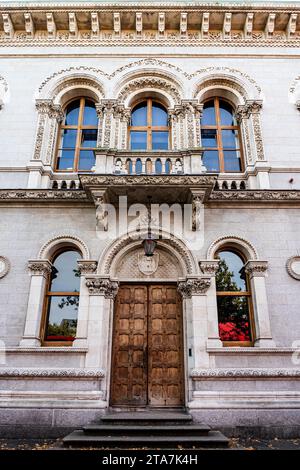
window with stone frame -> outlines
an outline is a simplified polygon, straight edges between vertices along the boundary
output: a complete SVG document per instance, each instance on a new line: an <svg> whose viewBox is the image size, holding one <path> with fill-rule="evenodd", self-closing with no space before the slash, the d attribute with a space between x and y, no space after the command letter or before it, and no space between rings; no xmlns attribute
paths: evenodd
<svg viewBox="0 0 300 470"><path fill-rule="evenodd" d="M64 249L57 252L53 258L51 273L48 280L46 290L44 310L44 320L42 323L42 332L41 336L44 343L72 343L76 335L77 321L80 291L80 272L78 268L77 262L81 257L80 253L73 249Z"/></svg>
<svg viewBox="0 0 300 470"><path fill-rule="evenodd" d="M205 102L203 108L203 113L201 119L201 134L202 146L204 150L203 157L203 164L209 172L243 172L243 166L242 150L240 129L236 119L233 106L226 100L218 97L214 97Z"/></svg>
<svg viewBox="0 0 300 470"><path fill-rule="evenodd" d="M219 266L216 275L216 284L219 332L220 338L225 346L243 345L244 346L252 346L254 342L254 326L252 308L252 303L250 285L247 273L245 271L245 261L240 253L230 247L227 247L217 252L216 257L219 261Z"/></svg>
<svg viewBox="0 0 300 470"><path fill-rule="evenodd" d="M94 151L97 145L98 119L95 104L91 99L82 97L69 102L65 108L64 119L60 126L58 140L57 152L55 164L55 170L64 172L79 171L79 170L90 171L95 164L95 160Z"/></svg>
<svg viewBox="0 0 300 470"><path fill-rule="evenodd" d="M129 146L131 150L168 150L170 137L168 121L168 113L163 104L150 98L139 101L132 109L129 131Z"/></svg>

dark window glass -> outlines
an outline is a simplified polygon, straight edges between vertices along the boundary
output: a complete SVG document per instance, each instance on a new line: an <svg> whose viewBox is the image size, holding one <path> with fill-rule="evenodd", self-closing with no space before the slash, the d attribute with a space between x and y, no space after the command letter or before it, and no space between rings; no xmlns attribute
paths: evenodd
<svg viewBox="0 0 300 470"><path fill-rule="evenodd" d="M202 129L201 132L202 142L202 146L205 148L216 148L218 147L217 140L217 130L215 129Z"/></svg>
<svg viewBox="0 0 300 470"><path fill-rule="evenodd" d="M224 163L225 171L231 172L241 171L242 167L240 153L239 151L232 150L226 151L228 150L224 150Z"/></svg>
<svg viewBox="0 0 300 470"><path fill-rule="evenodd" d="M51 292L61 292L65 291L70 292L79 292L80 282L80 276L78 271L77 260L81 258L77 251L66 251L58 255L53 264L51 280Z"/></svg>
<svg viewBox="0 0 300 470"><path fill-rule="evenodd" d="M131 149L134 150L147 150L147 132L131 131Z"/></svg>
<svg viewBox="0 0 300 470"><path fill-rule="evenodd" d="M202 117L201 121L201 125L204 126L216 125L216 119L215 112L214 101L213 100L206 102L204 105Z"/></svg>
<svg viewBox="0 0 300 470"><path fill-rule="evenodd" d="M85 170L87 171L91 169L95 164L95 158L94 151L92 150L82 150L80 151L79 160L79 164L78 166L79 170Z"/></svg>
<svg viewBox="0 0 300 470"><path fill-rule="evenodd" d="M84 147L95 148L97 144L97 130L95 129L84 129L82 130L81 141L81 147Z"/></svg>
<svg viewBox="0 0 300 470"><path fill-rule="evenodd" d="M155 150L167 150L168 148L168 142L169 134L168 132L154 131L152 133L152 149Z"/></svg>
<svg viewBox="0 0 300 470"><path fill-rule="evenodd" d="M147 102L143 102L136 106L132 112L131 119L131 125L134 126L146 126L147 124Z"/></svg>
<svg viewBox="0 0 300 470"><path fill-rule="evenodd" d="M97 126L98 120L95 105L94 103L86 99L84 108L83 125L86 126Z"/></svg>
<svg viewBox="0 0 300 470"><path fill-rule="evenodd" d="M219 164L219 155L217 150L212 151L208 150L205 150L203 154L203 163L207 170L211 172L218 172L220 171Z"/></svg>
<svg viewBox="0 0 300 470"><path fill-rule="evenodd" d="M57 169L60 170L72 170L73 168L74 160L75 150L63 150L65 149L59 151L57 159Z"/></svg>
<svg viewBox="0 0 300 470"><path fill-rule="evenodd" d="M137 158L136 163L135 169L137 174L141 174L142 172L142 163L140 159L138 159Z"/></svg>
<svg viewBox="0 0 300 470"><path fill-rule="evenodd" d="M74 100L76 101L72 101L68 106L66 111L65 124L67 126L77 126L78 124L79 115L80 105L80 100Z"/></svg>
<svg viewBox="0 0 300 470"><path fill-rule="evenodd" d="M167 126L168 124L168 116L166 111L164 107L158 103L153 102L152 105L152 126Z"/></svg>

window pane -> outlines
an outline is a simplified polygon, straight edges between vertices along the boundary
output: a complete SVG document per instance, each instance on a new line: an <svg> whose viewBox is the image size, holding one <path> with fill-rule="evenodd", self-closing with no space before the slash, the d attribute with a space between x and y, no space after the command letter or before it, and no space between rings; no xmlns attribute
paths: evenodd
<svg viewBox="0 0 300 470"><path fill-rule="evenodd" d="M95 158L93 150L81 150L80 153L78 169L81 170L90 170L95 164Z"/></svg>
<svg viewBox="0 0 300 470"><path fill-rule="evenodd" d="M83 125L86 125L97 126L98 120L98 119L95 106L93 102L86 100L85 103L83 121Z"/></svg>
<svg viewBox="0 0 300 470"><path fill-rule="evenodd" d="M62 340L67 341L71 341L76 337L77 318L79 302L79 296L53 296L49 297L48 310L48 322L46 330L45 340L52 341L57 341Z"/></svg>
<svg viewBox="0 0 300 470"><path fill-rule="evenodd" d="M168 117L167 113L165 109L162 105L153 102L152 105L152 126L168 126Z"/></svg>
<svg viewBox="0 0 300 470"><path fill-rule="evenodd" d="M248 302L247 297L243 296L232 297L226 296L218 296L217 299L218 313L219 329L220 339L223 341L251 341L251 334L249 316Z"/></svg>
<svg viewBox="0 0 300 470"><path fill-rule="evenodd" d="M236 123L232 107L230 104L224 101L220 100L219 102L220 112L220 117L221 125L229 126L233 126L237 124Z"/></svg>
<svg viewBox="0 0 300 470"><path fill-rule="evenodd" d="M168 132L154 131L152 133L152 149L155 150L167 150L168 148L168 142L169 134Z"/></svg>
<svg viewBox="0 0 300 470"><path fill-rule="evenodd" d="M217 130L215 129L203 129L201 130L202 146L205 148L216 148L217 146Z"/></svg>
<svg viewBox="0 0 300 470"><path fill-rule="evenodd" d="M147 132L131 131L130 135L131 139L131 149L134 150L146 150L147 148Z"/></svg>
<svg viewBox="0 0 300 470"><path fill-rule="evenodd" d="M218 151L214 150L214 151L205 150L203 154L203 165L206 167L207 171L214 172L219 172L219 156Z"/></svg>
<svg viewBox="0 0 300 470"><path fill-rule="evenodd" d="M238 135L237 131L233 130L222 130L222 142L223 148L230 148L232 149L239 148Z"/></svg>
<svg viewBox="0 0 300 470"><path fill-rule="evenodd" d="M65 125L78 125L78 121L80 104L80 100L75 100L70 103L67 108L66 111Z"/></svg>
<svg viewBox="0 0 300 470"><path fill-rule="evenodd" d="M223 152L224 156L224 165L225 171L241 171L242 169L241 162L240 153L241 152L233 150L229 150L231 151L225 151Z"/></svg>
<svg viewBox="0 0 300 470"><path fill-rule="evenodd" d="M75 129L62 129L61 132L61 143L62 141L61 147L64 148L75 148L76 144L77 130Z"/></svg>
<svg viewBox="0 0 300 470"><path fill-rule="evenodd" d="M81 147L86 147L95 148L97 144L97 129L84 129L82 130L81 139Z"/></svg>
<svg viewBox="0 0 300 470"><path fill-rule="evenodd" d="M78 270L77 260L82 259L78 252L69 250L64 252L57 256L53 264L50 291L53 292L79 292L80 286L80 274Z"/></svg>
<svg viewBox="0 0 300 470"><path fill-rule="evenodd" d="M131 117L131 125L134 126L146 126L147 124L147 102L143 102L138 105L133 109Z"/></svg>
<svg viewBox="0 0 300 470"><path fill-rule="evenodd" d="M57 169L60 170L73 170L74 160L75 150L66 150L62 149L64 150L59 150L58 154L57 163Z"/></svg>
<svg viewBox="0 0 300 470"><path fill-rule="evenodd" d="M244 269L244 263L242 259L236 253L229 251L222 251L218 253L218 257L220 260L219 264L219 268L216 275L216 287L217 291L247 291L246 280Z"/></svg>
<svg viewBox="0 0 300 470"><path fill-rule="evenodd" d="M204 105L203 112L201 120L201 125L203 126L212 125L216 125L215 109L214 104L214 100L207 102Z"/></svg>

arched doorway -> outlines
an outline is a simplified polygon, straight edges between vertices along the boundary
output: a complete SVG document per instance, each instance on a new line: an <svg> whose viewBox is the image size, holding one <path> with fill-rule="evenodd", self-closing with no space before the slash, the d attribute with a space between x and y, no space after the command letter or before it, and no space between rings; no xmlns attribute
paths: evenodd
<svg viewBox="0 0 300 470"><path fill-rule="evenodd" d="M177 282L179 278L185 275L185 270L182 262L165 243L159 243L153 258L146 258L139 243L135 243L128 249L124 249L117 256L113 263L113 273L120 283L118 294L115 301L112 331L112 348L110 402L111 406L156 407L181 407L185 404L184 352L182 298L177 291Z"/></svg>

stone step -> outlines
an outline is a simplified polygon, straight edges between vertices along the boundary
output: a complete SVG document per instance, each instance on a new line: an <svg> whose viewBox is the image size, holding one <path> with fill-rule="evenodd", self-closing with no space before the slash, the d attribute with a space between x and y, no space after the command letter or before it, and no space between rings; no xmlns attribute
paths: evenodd
<svg viewBox="0 0 300 470"><path fill-rule="evenodd" d="M63 440L64 445L71 447L92 447L115 448L121 448L154 447L157 449L166 447L169 448L175 448L179 446L187 448L196 447L208 447L212 448L221 447L227 447L229 441L223 434L218 431L209 431L208 435L200 436L188 436L184 435L172 436L165 435L155 436L143 436L139 435L135 436L120 435L108 436L101 436L92 434L88 434L81 430L77 430L66 436Z"/></svg>
<svg viewBox="0 0 300 470"><path fill-rule="evenodd" d="M138 412L116 412L105 415L101 417L101 421L105 423L120 423L122 422L138 424L140 423L145 424L155 422L163 423L170 422L192 422L192 416L185 412L164 412L140 411Z"/></svg>
<svg viewBox="0 0 300 470"><path fill-rule="evenodd" d="M128 424L124 425L106 424L89 424L83 427L83 431L88 434L109 435L146 435L150 436L159 434L168 436L173 435L205 435L211 430L210 426L199 424L179 424L175 425L171 424L163 424L155 423L152 425L136 425Z"/></svg>

